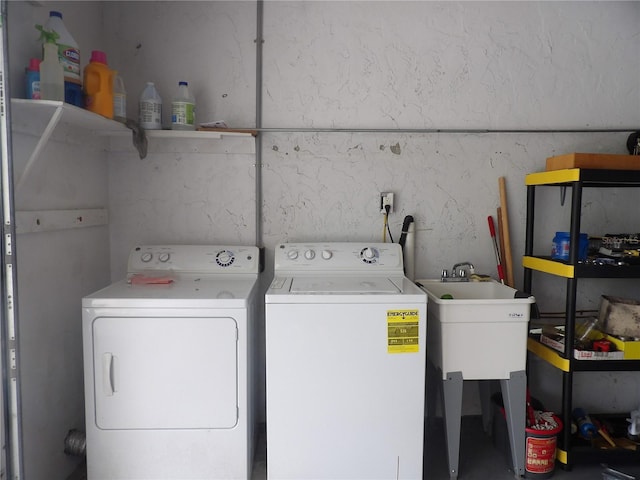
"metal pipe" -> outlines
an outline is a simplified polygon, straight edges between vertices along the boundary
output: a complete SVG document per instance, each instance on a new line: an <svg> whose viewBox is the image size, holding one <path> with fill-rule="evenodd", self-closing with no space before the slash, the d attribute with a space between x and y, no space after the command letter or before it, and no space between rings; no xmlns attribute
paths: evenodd
<svg viewBox="0 0 640 480"><path fill-rule="evenodd" d="M292 127L262 128L261 125L257 125L256 131L263 133L396 133L419 134L432 134L436 133L445 134L537 134L590 133L625 133L636 131L637 127L622 128L562 129L479 129L457 128L427 128L421 129L413 128L304 128Z"/></svg>
<svg viewBox="0 0 640 480"><path fill-rule="evenodd" d="M256 117L256 129L260 131L262 124L262 87L263 77L262 73L263 47L263 21L264 17L263 8L263 0L257 0L256 25L256 107L255 115ZM256 244L261 250L262 259L264 257L262 250L262 148L262 140L260 135L256 135L255 172L255 239Z"/></svg>

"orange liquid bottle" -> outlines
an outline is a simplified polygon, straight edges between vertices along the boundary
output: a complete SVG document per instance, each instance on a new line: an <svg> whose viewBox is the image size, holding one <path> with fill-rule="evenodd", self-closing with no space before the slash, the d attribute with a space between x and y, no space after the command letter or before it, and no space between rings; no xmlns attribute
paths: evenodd
<svg viewBox="0 0 640 480"><path fill-rule="evenodd" d="M88 110L108 118L113 119L113 89L114 79L116 72L108 68L107 63L106 55L103 51L94 50L91 55L90 62L84 69L84 80L83 85L85 96L85 108Z"/></svg>

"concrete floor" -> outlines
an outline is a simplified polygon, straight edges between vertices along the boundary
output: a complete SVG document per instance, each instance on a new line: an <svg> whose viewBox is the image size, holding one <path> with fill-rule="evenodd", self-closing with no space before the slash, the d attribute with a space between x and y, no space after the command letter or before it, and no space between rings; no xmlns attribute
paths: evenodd
<svg viewBox="0 0 640 480"><path fill-rule="evenodd" d="M481 416L464 416L462 420L460 448L459 473L459 480L513 480L515 476L514 472L507 464L504 453L494 447L492 440L483 430ZM440 419L427 423L425 444L429 446L425 448L424 471L424 478L428 480L446 480L450 478L448 474L446 450L443 423ZM603 480L603 467L599 464L582 465L575 465L569 472L557 466L551 477L555 480ZM610 465L611 468L635 477L640 480L640 465L636 464ZM544 478L541 474L531 478Z"/></svg>
<svg viewBox="0 0 640 480"><path fill-rule="evenodd" d="M462 418L459 467L459 480L511 480L515 478L514 472L507 464L503 452L495 448L491 439L483 430L481 416L466 416ZM424 480L449 480L443 423L440 418L427 422L425 441ZM603 466L596 464L584 465L575 465L569 472L557 467L551 478L555 480L614 480L609 477L603 477ZM263 427L257 448L252 480L266 480L266 438ZM614 469L640 480L640 463L609 466ZM66 480L87 480L86 469L82 464L75 473Z"/></svg>

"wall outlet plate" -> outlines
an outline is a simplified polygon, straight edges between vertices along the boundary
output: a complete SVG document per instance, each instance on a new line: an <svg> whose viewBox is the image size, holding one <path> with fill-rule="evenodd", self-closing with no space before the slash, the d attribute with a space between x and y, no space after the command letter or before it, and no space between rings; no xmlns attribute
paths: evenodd
<svg viewBox="0 0 640 480"><path fill-rule="evenodd" d="M385 214L387 213L385 206L389 205L389 213L393 213L394 194L391 192L381 192L380 195L380 213Z"/></svg>

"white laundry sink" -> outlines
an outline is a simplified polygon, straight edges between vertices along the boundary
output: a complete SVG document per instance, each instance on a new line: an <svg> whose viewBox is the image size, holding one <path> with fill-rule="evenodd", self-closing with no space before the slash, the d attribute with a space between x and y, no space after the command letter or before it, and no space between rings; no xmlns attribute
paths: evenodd
<svg viewBox="0 0 640 480"><path fill-rule="evenodd" d="M442 282L438 280L416 280L428 296L427 317L427 356L434 365L440 368L444 379L449 372L462 372L463 379L508 379L511 372L524 371L526 364L527 339L531 305L536 299L495 281L485 282ZM441 298L449 295L453 298Z"/></svg>

